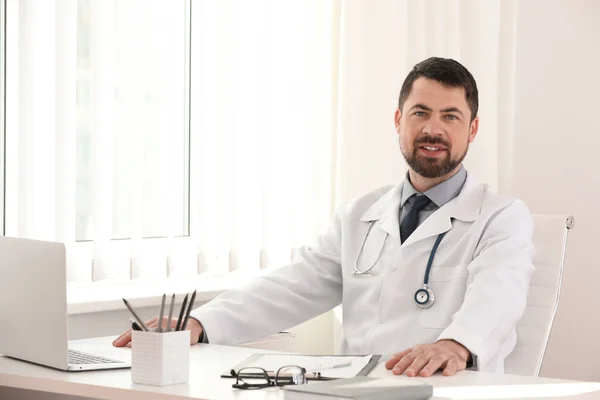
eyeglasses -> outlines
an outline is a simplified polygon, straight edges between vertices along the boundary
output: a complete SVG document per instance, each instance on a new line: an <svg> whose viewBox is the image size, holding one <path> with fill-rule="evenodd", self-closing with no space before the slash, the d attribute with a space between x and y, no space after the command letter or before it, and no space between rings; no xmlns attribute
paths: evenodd
<svg viewBox="0 0 600 400"><path fill-rule="evenodd" d="M308 382L306 376L306 369L299 366L291 365L287 365L278 369L275 374L268 372L264 369L259 367L249 367L243 368L237 371L231 369L231 375L236 378L236 382L232 386L233 388L253 390L265 388L273 386L296 385L305 384Z"/></svg>

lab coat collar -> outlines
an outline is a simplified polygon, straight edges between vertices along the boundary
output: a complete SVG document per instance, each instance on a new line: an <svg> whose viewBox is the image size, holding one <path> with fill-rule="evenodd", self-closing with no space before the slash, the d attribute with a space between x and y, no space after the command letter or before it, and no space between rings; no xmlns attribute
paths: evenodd
<svg viewBox="0 0 600 400"><path fill-rule="evenodd" d="M398 244L400 243L399 227L398 222L398 213L402 196L403 187L403 183L400 183L387 192L382 196L362 215L361 220L366 222L379 221L379 223L375 225L389 234L389 236L395 239Z"/></svg>
<svg viewBox="0 0 600 400"><path fill-rule="evenodd" d="M407 246L425 238L438 235L451 229L452 225L452 218L467 222L474 221L481 212L483 196L488 186L480 184L467 173L467 178L463 187L458 196L438 209L425 220L411 235L402 246ZM381 221L377 225L386 232L400 244L398 214L402 193L403 183L395 186L376 201L361 217L361 221Z"/></svg>

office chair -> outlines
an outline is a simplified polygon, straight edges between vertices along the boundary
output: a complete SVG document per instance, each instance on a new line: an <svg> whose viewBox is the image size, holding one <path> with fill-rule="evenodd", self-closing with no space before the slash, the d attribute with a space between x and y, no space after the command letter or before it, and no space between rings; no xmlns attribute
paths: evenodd
<svg viewBox="0 0 600 400"><path fill-rule="evenodd" d="M515 348L505 361L505 373L534 376L538 376L540 371L559 301L568 231L574 228L574 217L569 215L549 214L533 214L534 227L533 240L535 248L534 265L536 269L532 277L525 312L517 326L517 342Z"/></svg>

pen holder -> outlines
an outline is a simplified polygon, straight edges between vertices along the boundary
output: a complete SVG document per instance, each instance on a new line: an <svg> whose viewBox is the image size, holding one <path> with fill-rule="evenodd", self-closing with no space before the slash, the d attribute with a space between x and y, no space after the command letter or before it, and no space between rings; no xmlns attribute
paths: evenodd
<svg viewBox="0 0 600 400"><path fill-rule="evenodd" d="M158 333L156 332L132 331L132 359L131 370L133 383L162 386L188 382L189 378L190 336L190 330Z"/></svg>

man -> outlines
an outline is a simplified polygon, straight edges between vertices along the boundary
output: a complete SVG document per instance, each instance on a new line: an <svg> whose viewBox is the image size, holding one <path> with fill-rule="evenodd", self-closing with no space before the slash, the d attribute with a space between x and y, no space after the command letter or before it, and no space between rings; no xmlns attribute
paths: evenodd
<svg viewBox="0 0 600 400"><path fill-rule="evenodd" d="M414 66L403 84L394 118L401 150L409 167L406 179L398 186L381 188L339 207L327 232L319 237L315 245L304 247L295 261L251 282L243 288L228 291L211 302L193 311L189 326L193 343L200 341L218 344L236 344L257 339L301 323L343 303L343 352L350 354L380 353L389 358L385 366L396 374L429 376L439 370L450 376L470 365L480 370L502 372L505 358L513 350L516 340L515 326L523 314L533 266L532 220L527 208L521 201L491 193L486 186L475 182L461 164L478 131L478 93L474 77L459 63L451 59L430 58ZM127 332L113 342L115 346L125 346L131 339Z"/></svg>

